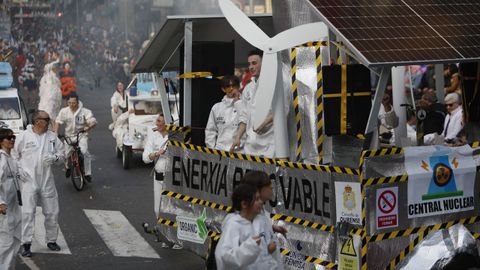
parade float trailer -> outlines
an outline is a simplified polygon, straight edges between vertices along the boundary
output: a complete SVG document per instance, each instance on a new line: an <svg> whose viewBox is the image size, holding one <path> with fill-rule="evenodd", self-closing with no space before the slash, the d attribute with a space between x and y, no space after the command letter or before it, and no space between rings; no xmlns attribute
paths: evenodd
<svg viewBox="0 0 480 270"><path fill-rule="evenodd" d="M159 90L158 83L155 81L157 77L153 74L138 74L126 88L125 98L127 107L123 115L119 116L120 121L125 124L121 125L117 125L119 130L115 128L113 134L117 141L115 150L117 157L122 159L122 168L129 169L131 165L134 152L142 154L148 129L155 128L155 122L157 115L161 112L163 107L162 98L159 94Z"/></svg>
<svg viewBox="0 0 480 270"><path fill-rule="evenodd" d="M447 13L452 4L439 1L425 5L410 0L388 5L375 2L312 0L281 0L273 2L273 17L267 17L269 26L273 22L273 33L257 18L250 18L255 24L250 23L225 0L220 0L220 6L232 28L221 18L182 18L175 22L167 21L135 67L134 72L160 72L176 61L172 68L183 74L210 70L208 65L235 57L236 65L245 58L246 48L237 58L238 35L230 55L219 52L216 57L203 58L194 51L195 38L218 37L239 32L244 39L255 45L262 39L268 42L268 36L309 23L322 22L329 28L326 35L319 26L319 39L297 44L302 38L289 31L283 40L293 46L283 51L283 44L269 48L267 44L259 44L269 60L261 68L278 76L260 77L274 88L268 89L274 102L256 101L277 112L275 125L277 153L274 159L220 151L203 147L201 137L192 136L192 144L172 140L169 149L169 170L166 176L161 215L157 226L170 240L180 238L186 247L203 256L211 245L221 237L221 221L231 209L230 195L247 170L260 170L268 173L273 183L275 199L267 203L273 223L287 227L287 239L280 237L280 248L286 269L399 269L420 261L408 256L418 253L424 239L429 242L440 230L448 241L457 239L454 235L475 240L480 234L478 165L480 156L479 143L473 139L463 147L432 146L428 147L402 147L400 139L394 147L376 149L378 116L381 102L389 77L392 77L394 107L401 121L395 133L400 138L405 135L405 87L404 82L405 66L415 64L435 64L438 99L443 100L443 63L460 63L462 73L471 72L464 63L479 62L478 28L450 26L465 24L464 20L480 10L479 3L466 3L455 6L461 15ZM199 126L193 122L193 117L208 117L209 107L222 98L209 95L215 80L190 78L183 80L181 117L183 125ZM478 91L474 83L471 89L464 88L464 97L471 97L463 103L467 112L479 104L474 101ZM212 82L210 87L195 88L197 79ZM379 80L373 92L370 88L370 73ZM209 21L214 22L206 29L209 34L198 33ZM234 68L230 64L223 74L231 74ZM423 258L438 259L432 252ZM195 94L205 95L205 99L194 99ZM468 230L462 230L457 224L463 224ZM444 246L440 240L435 247Z"/></svg>

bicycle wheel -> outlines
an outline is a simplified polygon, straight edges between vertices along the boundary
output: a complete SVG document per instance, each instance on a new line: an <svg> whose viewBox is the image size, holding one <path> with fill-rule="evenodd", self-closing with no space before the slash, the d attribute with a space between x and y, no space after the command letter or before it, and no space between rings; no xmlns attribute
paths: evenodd
<svg viewBox="0 0 480 270"><path fill-rule="evenodd" d="M71 179L75 189L79 191L83 190L84 187L86 182L85 183L85 178L84 173L81 167L81 161L80 161L78 153L74 151L71 156L71 162L72 166L71 171L72 169L71 175Z"/></svg>

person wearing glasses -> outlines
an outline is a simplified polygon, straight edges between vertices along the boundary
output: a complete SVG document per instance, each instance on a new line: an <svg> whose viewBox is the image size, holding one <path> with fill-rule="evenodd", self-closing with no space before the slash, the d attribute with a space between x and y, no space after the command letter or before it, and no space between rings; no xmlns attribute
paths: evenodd
<svg viewBox="0 0 480 270"><path fill-rule="evenodd" d="M90 182L92 178L91 165L91 156L88 150L88 132L96 126L97 122L91 110L85 108L75 93L71 93L67 100L68 106L61 109L55 121L54 127L53 131L57 134L61 125L65 125L65 135L69 137L75 136L78 132L83 131L86 132L79 135L79 146L83 155L84 159L85 179ZM66 157L74 148L65 143ZM70 177L71 170L67 165L66 178Z"/></svg>
<svg viewBox="0 0 480 270"><path fill-rule="evenodd" d="M34 233L35 215L37 203L42 207L42 212L45 217L46 240L48 248L53 251L59 251L60 247L56 242L58 235L58 217L59 211L58 196L51 166L57 164L61 164L64 160L64 148L63 144L54 132L48 130L50 118L47 112L38 110L34 113L32 119L33 125L28 125L25 131L19 134L16 140L14 148L13 155L18 161L20 166L19 172L24 181L22 189L22 239L23 249L22 256L28 257L33 256L30 249Z"/></svg>
<svg viewBox="0 0 480 270"><path fill-rule="evenodd" d="M19 191L19 179L18 166L16 161L11 155L11 151L14 147L15 140L15 136L12 130L1 128L0 131L0 269L15 269L15 258L21 244L21 213Z"/></svg>
<svg viewBox="0 0 480 270"><path fill-rule="evenodd" d="M216 103L212 108L210 112L209 117L205 131L205 143L208 148L211 148L225 151L229 151L234 139L238 124L237 112L233 104L240 99L240 95L239 91L240 85L239 79L235 76L229 75L221 79L221 88L225 95L221 102Z"/></svg>
<svg viewBox="0 0 480 270"><path fill-rule="evenodd" d="M462 130L464 124L463 121L463 110L461 106L460 100L460 96L457 92L448 94L445 98L445 102L447 109L448 114L445 117L443 134L445 143L450 144L455 143L458 133Z"/></svg>

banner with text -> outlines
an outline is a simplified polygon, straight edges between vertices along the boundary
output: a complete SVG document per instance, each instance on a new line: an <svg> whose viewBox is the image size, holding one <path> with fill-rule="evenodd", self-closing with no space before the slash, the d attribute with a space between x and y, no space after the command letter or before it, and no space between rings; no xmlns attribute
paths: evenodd
<svg viewBox="0 0 480 270"><path fill-rule="evenodd" d="M408 217L410 218L430 216L472 210L474 209L474 186L476 170L476 165L472 156L472 150L470 146L466 146L455 148L449 148L442 146L410 147L405 148L405 167L409 177L408 186Z"/></svg>
<svg viewBox="0 0 480 270"><path fill-rule="evenodd" d="M267 164L224 157L169 145L169 159L165 182L165 189L197 198L226 205L231 205L230 197L234 188L239 184L244 174L250 170L259 170L267 173L272 181L274 192L274 199L267 204L274 208L272 212L296 217L323 224L331 225L335 217L333 186L333 181L330 173L289 168L278 167L274 164Z"/></svg>

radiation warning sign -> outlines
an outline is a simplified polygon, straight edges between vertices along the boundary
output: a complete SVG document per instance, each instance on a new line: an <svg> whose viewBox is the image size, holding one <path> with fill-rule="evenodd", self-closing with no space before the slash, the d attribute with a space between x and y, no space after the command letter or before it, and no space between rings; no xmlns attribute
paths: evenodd
<svg viewBox="0 0 480 270"><path fill-rule="evenodd" d="M455 148L449 148L441 146L417 147L413 148L405 148L405 167L409 176L408 187L408 204L407 209L409 218L430 216L474 210L474 186L476 169L476 165L472 155L472 150L470 146L466 146Z"/></svg>
<svg viewBox="0 0 480 270"><path fill-rule="evenodd" d="M344 241L339 250L339 260L338 269L343 270L355 270L359 269L360 261L358 250L359 244L360 244L360 240L358 236L354 236L354 238L350 237Z"/></svg>

